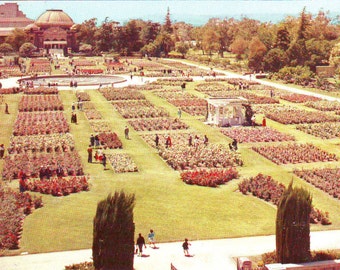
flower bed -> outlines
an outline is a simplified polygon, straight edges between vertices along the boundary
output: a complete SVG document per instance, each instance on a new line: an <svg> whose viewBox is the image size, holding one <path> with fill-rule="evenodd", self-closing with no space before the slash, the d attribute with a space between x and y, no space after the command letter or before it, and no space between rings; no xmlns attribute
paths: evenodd
<svg viewBox="0 0 340 270"><path fill-rule="evenodd" d="M111 127L110 127L108 122L104 121L89 121L91 127L95 133L106 132L111 132Z"/></svg>
<svg viewBox="0 0 340 270"><path fill-rule="evenodd" d="M7 155L4 160L4 166L2 175L4 180L8 180L17 179L20 171L25 172L29 176L33 178L38 177L42 167L49 168L52 175L56 175L58 167L62 168L63 174L64 176L71 175L84 175L83 170L79 154L75 150L70 152L65 152L57 153L59 152L47 153L21 154L15 154Z"/></svg>
<svg viewBox="0 0 340 270"><path fill-rule="evenodd" d="M258 142L267 142L288 141L293 141L296 139L291 135L282 133L278 131L268 127L260 127L256 128L246 127L231 127L229 128L221 128L220 131L223 134L233 139L236 139L239 143Z"/></svg>
<svg viewBox="0 0 340 270"><path fill-rule="evenodd" d="M34 211L32 210L42 207L43 205L41 197L33 197L27 193L19 193L11 189L0 186L0 250L9 249L15 249L19 248L19 241L21 237L21 233L23 229L23 223L25 216L30 214Z"/></svg>
<svg viewBox="0 0 340 270"><path fill-rule="evenodd" d="M111 165L115 173L135 172L139 171L136 165L128 154L122 153L124 154L119 153L119 154L114 153L116 154L107 154L107 158Z"/></svg>
<svg viewBox="0 0 340 270"><path fill-rule="evenodd" d="M191 135L192 141L192 145L194 142L194 137L201 138L202 139L198 139L198 143L201 144L203 143L203 136L197 133L177 132L176 133L162 134L158 134L159 142L159 146L166 146L166 140L169 135L173 146L185 145L189 145L189 138ZM155 142L156 134L143 134L145 135L141 135L142 139L147 142L150 146L155 147L156 147Z"/></svg>
<svg viewBox="0 0 340 270"><path fill-rule="evenodd" d="M280 98L290 102L297 103L304 103L308 101L317 101L321 100L321 98L309 95L300 94L294 93L289 94L283 93L285 94L280 94Z"/></svg>
<svg viewBox="0 0 340 270"><path fill-rule="evenodd" d="M141 93L139 91L123 88L113 88L107 87L109 88L100 88L99 91L106 99L110 101L117 100L141 100L145 99L145 96Z"/></svg>
<svg viewBox="0 0 340 270"><path fill-rule="evenodd" d="M146 118L165 117L169 116L169 113L167 112L162 108L155 107L155 106L148 101L146 100L141 100L137 101L133 101L113 102L112 104L117 111L125 118Z"/></svg>
<svg viewBox="0 0 340 270"><path fill-rule="evenodd" d="M333 111L340 110L340 102L336 101L323 100L319 100L317 101L309 101L305 103L305 107L306 106L323 111Z"/></svg>
<svg viewBox="0 0 340 270"><path fill-rule="evenodd" d="M75 148L73 137L69 132L64 134L39 135L31 136L12 136L10 140L10 145L8 148L8 154L34 153L40 152L44 153L59 152L69 152L74 150Z"/></svg>
<svg viewBox="0 0 340 270"><path fill-rule="evenodd" d="M237 178L238 177L238 173L236 169L232 167L228 169L219 170L215 169L212 170L200 169L192 171L186 171L181 173L181 180L187 184L211 187L216 187L219 185L225 184L226 183L233 179Z"/></svg>
<svg viewBox="0 0 340 270"><path fill-rule="evenodd" d="M306 133L324 139L329 139L336 138L340 136L340 123L336 122L327 122L325 123L309 124L305 124L297 125L296 128L297 129Z"/></svg>
<svg viewBox="0 0 340 270"><path fill-rule="evenodd" d="M265 116L268 118L283 124L296 124L311 123L334 122L339 120L339 118L334 115L332 115L322 112L301 110L293 108L289 108L283 107L284 108L278 108L270 110L268 107L268 109L265 113Z"/></svg>
<svg viewBox="0 0 340 270"><path fill-rule="evenodd" d="M26 95L21 98L21 99L19 103L19 111L22 112L45 111L54 111L63 110L63 104L59 96L57 95Z"/></svg>
<svg viewBox="0 0 340 270"><path fill-rule="evenodd" d="M90 101L90 97L88 93L86 92L80 91L76 91L76 94L77 100L85 102L83 101Z"/></svg>
<svg viewBox="0 0 340 270"><path fill-rule="evenodd" d="M14 94L18 93L22 91L22 89L17 87L12 87L10 88L2 88L0 89L0 93L1 95L6 94Z"/></svg>
<svg viewBox="0 0 340 270"><path fill-rule="evenodd" d="M285 189L284 185L276 181L270 176L259 173L257 176L244 179L239 185L239 189L245 196L249 193L259 198L272 203L277 206L283 193ZM332 223L329 220L328 213L320 210L316 208L312 207L312 210L310 216L310 223L320 223L323 225L328 225Z"/></svg>
<svg viewBox="0 0 340 270"><path fill-rule="evenodd" d="M54 177L50 179L27 179L24 188L29 191L42 193L43 194L49 194L55 196L64 196L68 195L72 193L77 193L83 191L88 191L89 187L88 180L86 176L72 176L70 177Z"/></svg>
<svg viewBox="0 0 340 270"><path fill-rule="evenodd" d="M198 84L195 86L195 90L201 92L206 93L210 91L222 91L231 90L235 90L235 88L233 86L224 84L217 82L209 82L207 83L202 83Z"/></svg>
<svg viewBox="0 0 340 270"><path fill-rule="evenodd" d="M143 131L162 130L177 130L188 129L188 126L184 123L177 119L165 118L153 118L151 119L140 119L130 120L129 123L136 131Z"/></svg>
<svg viewBox="0 0 340 270"><path fill-rule="evenodd" d="M106 148L114 149L118 148L122 148L122 143L117 134L112 132L105 132L103 133L99 133L98 136L100 144Z"/></svg>
<svg viewBox="0 0 340 270"><path fill-rule="evenodd" d="M49 95L58 94L58 88L54 87L48 87L38 86L40 87L32 88L24 88L24 94L31 95Z"/></svg>
<svg viewBox="0 0 340 270"><path fill-rule="evenodd" d="M283 164L294 163L292 164L301 163L320 162L337 161L337 158L335 154L331 154L317 147L312 144L302 144L290 143L286 145L270 146L266 146L252 147L253 150L275 163L278 164Z"/></svg>
<svg viewBox="0 0 340 270"><path fill-rule="evenodd" d="M322 168L324 169L302 170L294 170L294 174L311 184L329 194L335 198L340 199L340 185L339 181L340 177L340 169L338 168Z"/></svg>
<svg viewBox="0 0 340 270"><path fill-rule="evenodd" d="M17 117L13 129L13 133L15 136L34 135L46 134L59 133L64 133L69 132L69 127L63 112L38 112L36 113L20 112Z"/></svg>
<svg viewBox="0 0 340 270"><path fill-rule="evenodd" d="M76 68L78 69L76 70L78 74L102 74L104 72L103 69L96 68L98 69L92 68L78 68L80 69Z"/></svg>

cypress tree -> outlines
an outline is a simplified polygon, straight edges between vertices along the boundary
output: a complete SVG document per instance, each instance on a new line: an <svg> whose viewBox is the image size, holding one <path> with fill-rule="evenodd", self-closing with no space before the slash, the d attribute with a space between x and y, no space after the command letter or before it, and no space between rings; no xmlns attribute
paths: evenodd
<svg viewBox="0 0 340 270"><path fill-rule="evenodd" d="M276 221L276 253L278 262L283 263L299 263L309 261L311 256L310 251L310 224L309 219L312 206L312 198L309 192L302 188L292 188L292 181L283 194L278 205Z"/></svg>
<svg viewBox="0 0 340 270"><path fill-rule="evenodd" d="M103 200L98 203L96 214L94 218L93 239L93 243L92 250L94 266L96 270L133 270L134 248L134 234L133 211L135 199L135 195L127 195L122 191L120 192L115 192L113 197L111 193Z"/></svg>

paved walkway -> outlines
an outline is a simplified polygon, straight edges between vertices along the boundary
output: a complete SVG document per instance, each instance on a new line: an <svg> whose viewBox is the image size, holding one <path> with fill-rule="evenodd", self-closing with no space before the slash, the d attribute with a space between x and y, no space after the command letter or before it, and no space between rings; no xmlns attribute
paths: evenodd
<svg viewBox="0 0 340 270"><path fill-rule="evenodd" d="M198 270L202 269L215 270L223 269L230 270L236 269L235 257L257 255L275 250L275 235L266 236L250 237L227 239L199 241L191 241L190 252L194 257L184 257L180 242L158 244L159 249L153 249L149 247L143 253L149 257L135 257L134 262L134 266L135 270L169 270L171 262L179 270ZM88 261L91 261L92 251L88 249L83 250L59 252L5 257L0 257L0 269L5 270L62 270L67 265ZM340 231L324 231L320 232L311 232L311 250L340 249Z"/></svg>

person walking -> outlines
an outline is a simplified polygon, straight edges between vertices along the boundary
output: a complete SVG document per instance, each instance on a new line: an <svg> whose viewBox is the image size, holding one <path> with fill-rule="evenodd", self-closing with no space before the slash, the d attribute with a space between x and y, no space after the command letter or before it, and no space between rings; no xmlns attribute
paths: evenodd
<svg viewBox="0 0 340 270"><path fill-rule="evenodd" d="M262 122L262 126L265 127L266 127L266 119L267 118L263 117Z"/></svg>
<svg viewBox="0 0 340 270"><path fill-rule="evenodd" d="M178 114L178 118L181 119L181 117L182 113L181 108L179 108L177 114Z"/></svg>
<svg viewBox="0 0 340 270"><path fill-rule="evenodd" d="M93 155L92 154L93 150L91 144L90 144L87 150L88 154L88 163L92 163L92 159Z"/></svg>
<svg viewBox="0 0 340 270"><path fill-rule="evenodd" d="M124 132L125 136L125 139L129 139L129 129L126 125L125 128Z"/></svg>
<svg viewBox="0 0 340 270"><path fill-rule="evenodd" d="M5 151L5 149L4 144L1 144L0 147L0 159L3 159Z"/></svg>
<svg viewBox="0 0 340 270"><path fill-rule="evenodd" d="M102 162L104 169L105 171L106 169L107 159L105 154L103 152L102 157Z"/></svg>
<svg viewBox="0 0 340 270"><path fill-rule="evenodd" d="M189 252L189 247L191 244L189 243L187 238L185 238L185 240L182 245L184 253L185 256L189 257L191 256Z"/></svg>
<svg viewBox="0 0 340 270"><path fill-rule="evenodd" d="M138 249L138 256L142 256L143 254L143 245L146 249L145 240L141 233L140 232L136 242L136 245Z"/></svg>
<svg viewBox="0 0 340 270"><path fill-rule="evenodd" d="M5 113L8 114L9 114L9 108L8 103L5 103Z"/></svg>
<svg viewBox="0 0 340 270"><path fill-rule="evenodd" d="M155 145L158 149L159 143L159 138L158 134L156 134L155 141Z"/></svg>
<svg viewBox="0 0 340 270"><path fill-rule="evenodd" d="M95 143L95 139L93 135L94 134L91 134L90 139L90 143L91 147L94 147Z"/></svg>
<svg viewBox="0 0 340 270"><path fill-rule="evenodd" d="M155 249L157 248L155 244L155 234L153 230L151 228L150 231L148 235L148 238L150 247L153 246L151 247Z"/></svg>

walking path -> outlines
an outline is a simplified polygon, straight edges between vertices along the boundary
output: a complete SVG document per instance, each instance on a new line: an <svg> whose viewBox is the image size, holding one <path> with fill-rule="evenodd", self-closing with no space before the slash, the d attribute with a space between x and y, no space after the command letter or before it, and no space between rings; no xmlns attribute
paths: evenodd
<svg viewBox="0 0 340 270"><path fill-rule="evenodd" d="M202 269L217 270L222 269L231 270L236 269L235 257L258 255L275 250L275 235L268 236L248 237L240 238L198 241L192 241L189 250L194 257L185 257L180 242L158 244L159 249L153 249L148 246L143 253L150 256L140 257L134 256L134 266L135 270L169 270L171 262L178 270L198 270ZM83 250L59 252L5 257L0 257L0 269L7 270L62 270L65 266L86 261L91 261L92 251L88 249ZM311 232L311 250L317 250L340 249L340 231Z"/></svg>

